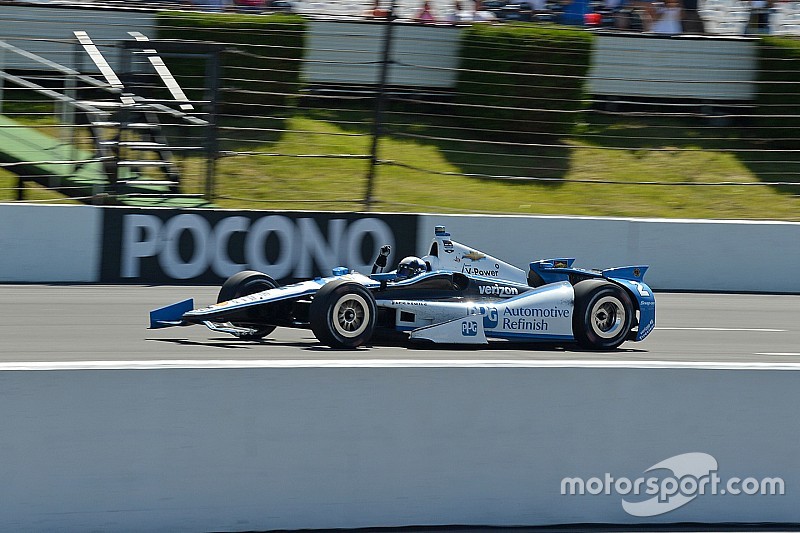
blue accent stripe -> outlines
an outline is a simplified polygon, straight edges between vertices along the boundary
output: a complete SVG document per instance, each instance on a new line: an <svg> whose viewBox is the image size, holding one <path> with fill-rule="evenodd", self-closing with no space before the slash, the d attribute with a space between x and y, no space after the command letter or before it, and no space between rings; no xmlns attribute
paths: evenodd
<svg viewBox="0 0 800 533"><path fill-rule="evenodd" d="M575 341L574 336L570 335L557 335L535 334L513 333L507 333L491 331L486 331L485 333L487 338L499 338L506 339L527 340L534 341L538 340L547 341Z"/></svg>
<svg viewBox="0 0 800 533"><path fill-rule="evenodd" d="M221 312L232 311L252 306L273 303L289 299L299 298L305 296L316 293L319 289L312 289L299 293L291 293L278 298L274 298L262 300L254 300L239 304L214 307L216 304L203 308L193 310L191 316L201 317L199 316L212 315Z"/></svg>
<svg viewBox="0 0 800 533"><path fill-rule="evenodd" d="M494 338L536 341L575 341L574 337L571 335L538 335L518 333L498 333L486 329L485 334L488 339ZM426 326L415 327L411 326L395 326L396 331L406 332L433 326L439 325L439 323ZM458 344L454 340L453 344Z"/></svg>

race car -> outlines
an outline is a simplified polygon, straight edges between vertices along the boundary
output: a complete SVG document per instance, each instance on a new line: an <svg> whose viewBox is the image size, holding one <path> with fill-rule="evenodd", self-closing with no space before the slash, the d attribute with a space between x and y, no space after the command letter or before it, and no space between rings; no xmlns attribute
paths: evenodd
<svg viewBox="0 0 800 533"><path fill-rule="evenodd" d="M246 271L233 275L221 286L216 304L195 309L192 298L150 312L151 329L197 324L247 340L261 340L278 327L311 329L319 342L334 348L355 348L369 343L377 334L392 332L407 340L447 344L485 344L498 340L575 343L590 349L607 350L616 348L626 341L642 341L655 328L655 297L643 278L648 266L632 266L599 270L573 269L573 257L532 261L527 271L455 241L443 226L437 226L427 256L404 258L393 272L384 272L391 249L383 245L369 276L341 267L334 268L331 277L317 278L282 286L264 272Z"/></svg>

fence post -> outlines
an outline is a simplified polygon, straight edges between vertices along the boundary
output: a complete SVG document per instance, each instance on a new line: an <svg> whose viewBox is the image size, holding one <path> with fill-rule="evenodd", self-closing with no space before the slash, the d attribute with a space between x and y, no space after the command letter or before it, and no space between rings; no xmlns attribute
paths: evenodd
<svg viewBox="0 0 800 533"><path fill-rule="evenodd" d="M3 108L5 85L4 83L5 79L4 77L0 76L0 114L2 114ZM0 47L0 72L5 72L6 64L6 50L4 47Z"/></svg>
<svg viewBox="0 0 800 533"><path fill-rule="evenodd" d="M375 104L372 134L372 144L370 154L370 162L366 179L367 183L364 201L365 211L370 211L374 201L373 194L375 174L378 163L378 151L380 138L383 132L383 115L387 100L386 88L390 66L393 62L391 56L392 52L394 20L395 0L392 0L387 15L386 28L384 34L380 75Z"/></svg>
<svg viewBox="0 0 800 533"><path fill-rule="evenodd" d="M206 99L208 103L208 124L205 128L206 161L205 176L205 199L210 202L214 200L215 192L216 170L217 162L220 156L220 149L217 129L220 81L220 72L221 68L220 59L221 50L206 53L206 79L208 95Z"/></svg>

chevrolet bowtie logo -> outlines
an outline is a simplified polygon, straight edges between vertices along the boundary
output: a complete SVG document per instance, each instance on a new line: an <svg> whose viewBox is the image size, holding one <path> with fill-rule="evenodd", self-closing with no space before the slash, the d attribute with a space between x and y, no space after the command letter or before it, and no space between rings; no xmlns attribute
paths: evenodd
<svg viewBox="0 0 800 533"><path fill-rule="evenodd" d="M482 259L486 257L486 255L476 251L471 251L467 254L463 254L463 258L468 259L475 261Z"/></svg>

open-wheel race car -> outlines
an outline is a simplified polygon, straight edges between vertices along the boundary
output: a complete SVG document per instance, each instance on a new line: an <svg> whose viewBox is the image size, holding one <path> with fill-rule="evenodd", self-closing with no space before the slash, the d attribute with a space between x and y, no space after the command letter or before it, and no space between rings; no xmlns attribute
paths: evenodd
<svg viewBox="0 0 800 533"><path fill-rule="evenodd" d="M403 258L394 272L384 272L390 247L384 245L369 276L341 267L333 268L333 275L281 286L266 274L248 270L231 276L220 288L217 304L195 309L192 298L150 312L150 328L202 324L215 331L228 333L245 340L261 340L278 327L311 329L320 342L334 348L355 348L369 343L378 332L401 332L409 340L448 344L485 344L493 340L574 343L590 349L614 349L626 341L642 341L655 327L655 297L643 280L647 266L635 266L596 270L576 269L572 257L532 261L526 271L452 240L443 226L437 226L427 256Z"/></svg>

